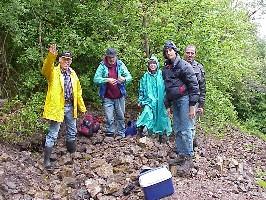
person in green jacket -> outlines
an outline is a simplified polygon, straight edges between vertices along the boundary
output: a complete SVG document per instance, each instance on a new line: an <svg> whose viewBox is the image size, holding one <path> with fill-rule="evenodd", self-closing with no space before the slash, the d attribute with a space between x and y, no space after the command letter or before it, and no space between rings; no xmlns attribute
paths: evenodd
<svg viewBox="0 0 266 200"><path fill-rule="evenodd" d="M125 109L126 87L127 83L131 82L132 77L125 64L121 60L117 58L117 54L115 48L107 48L104 58L100 63L97 69L93 80L95 84L99 86L99 96L101 97L106 119L106 123L105 125L106 129L105 134L108 137L112 137L117 134L125 138Z"/></svg>
<svg viewBox="0 0 266 200"><path fill-rule="evenodd" d="M136 124L138 128L139 134L142 134L144 128L146 128L150 133L155 134L159 134L159 137L165 133L168 137L172 131L171 122L164 104L165 90L164 81L162 76L162 72L159 68L159 63L157 58L153 54L148 62L147 72L145 72L140 81L139 86L139 92L138 105L142 108L142 112L138 118Z"/></svg>

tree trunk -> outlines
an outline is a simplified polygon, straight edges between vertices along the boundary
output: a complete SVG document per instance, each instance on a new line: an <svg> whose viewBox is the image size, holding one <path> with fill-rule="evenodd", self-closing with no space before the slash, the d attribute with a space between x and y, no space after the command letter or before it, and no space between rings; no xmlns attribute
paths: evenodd
<svg viewBox="0 0 266 200"><path fill-rule="evenodd" d="M143 29L143 39L144 47L145 57L149 58L150 56L149 41L147 31L147 12L145 3L142 3L143 19L142 23Z"/></svg>

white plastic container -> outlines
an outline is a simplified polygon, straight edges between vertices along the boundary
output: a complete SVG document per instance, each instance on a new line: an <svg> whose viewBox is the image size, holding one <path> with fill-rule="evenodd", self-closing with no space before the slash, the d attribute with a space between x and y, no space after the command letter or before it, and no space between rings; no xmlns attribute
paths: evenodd
<svg viewBox="0 0 266 200"><path fill-rule="evenodd" d="M165 167L158 167L160 168L155 168L145 172L140 175L139 179L139 183L142 188L143 188L145 200L157 200L164 197L172 195L174 193L174 189L173 185L171 172Z"/></svg>

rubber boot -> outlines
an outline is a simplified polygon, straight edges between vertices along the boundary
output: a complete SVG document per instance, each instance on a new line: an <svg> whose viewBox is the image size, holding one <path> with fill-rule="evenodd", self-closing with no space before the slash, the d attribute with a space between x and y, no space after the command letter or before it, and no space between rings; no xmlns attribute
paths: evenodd
<svg viewBox="0 0 266 200"><path fill-rule="evenodd" d="M159 138L158 140L160 144L162 144L163 138L163 134L162 136L160 133Z"/></svg>
<svg viewBox="0 0 266 200"><path fill-rule="evenodd" d="M140 126L138 127L137 128L137 134L140 138L143 137L144 137L143 131L144 127L145 126Z"/></svg>
<svg viewBox="0 0 266 200"><path fill-rule="evenodd" d="M185 159L186 161L186 156L181 154L178 154L175 160L175 163L178 165L182 165L180 164L184 163Z"/></svg>
<svg viewBox="0 0 266 200"><path fill-rule="evenodd" d="M69 140L71 141L66 141L67 152L68 151L70 153L74 153L76 150L76 141L74 140Z"/></svg>
<svg viewBox="0 0 266 200"><path fill-rule="evenodd" d="M177 165L177 175L181 176L182 177L188 177L191 173L192 168L194 167L193 162L193 160L191 156L185 156L183 162L180 163L180 165Z"/></svg>
<svg viewBox="0 0 266 200"><path fill-rule="evenodd" d="M193 150L195 150L195 147L198 147L198 140L196 136L193 138Z"/></svg>
<svg viewBox="0 0 266 200"><path fill-rule="evenodd" d="M50 159L52 151L52 147L45 147L44 152L44 167L49 170L51 169L51 163Z"/></svg>

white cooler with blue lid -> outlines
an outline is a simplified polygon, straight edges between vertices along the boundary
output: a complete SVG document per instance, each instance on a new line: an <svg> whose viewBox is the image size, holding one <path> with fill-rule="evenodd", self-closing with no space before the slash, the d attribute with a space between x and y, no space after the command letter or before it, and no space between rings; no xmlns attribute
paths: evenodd
<svg viewBox="0 0 266 200"><path fill-rule="evenodd" d="M142 188L143 188L145 200L157 200L164 197L169 196L174 193L174 189L173 185L171 172L164 166L164 167L155 168L147 171L143 173L139 176L139 183Z"/></svg>

